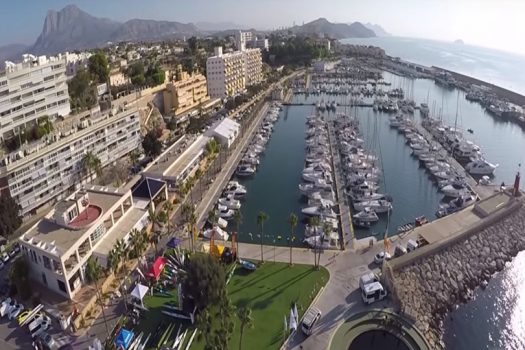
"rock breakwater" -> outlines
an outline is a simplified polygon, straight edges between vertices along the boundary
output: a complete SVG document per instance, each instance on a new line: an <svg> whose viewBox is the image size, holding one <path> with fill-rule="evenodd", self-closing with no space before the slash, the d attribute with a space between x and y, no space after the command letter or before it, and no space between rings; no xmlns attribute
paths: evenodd
<svg viewBox="0 0 525 350"><path fill-rule="evenodd" d="M494 273L503 269L506 263L516 256L519 251L525 250L525 208L523 206L509 216L469 237L434 254L421 259L411 264L393 272L395 287L394 296L403 312L415 319L416 325L424 334L432 349L444 348L441 339L443 332L443 321L448 311L453 309L458 303L467 302L472 296L472 292L476 287L485 285Z"/></svg>

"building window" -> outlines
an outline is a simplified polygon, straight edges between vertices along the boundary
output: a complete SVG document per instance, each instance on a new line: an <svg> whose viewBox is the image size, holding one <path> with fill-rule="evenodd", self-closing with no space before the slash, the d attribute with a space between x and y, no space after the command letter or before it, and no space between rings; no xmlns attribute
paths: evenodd
<svg viewBox="0 0 525 350"><path fill-rule="evenodd" d="M44 267L49 270L51 270L51 260L46 256L42 256L43 262Z"/></svg>
<svg viewBox="0 0 525 350"><path fill-rule="evenodd" d="M57 279L58 287L61 291L67 294L66 286L64 282L60 280Z"/></svg>
<svg viewBox="0 0 525 350"><path fill-rule="evenodd" d="M105 226L102 224L100 224L90 236L92 243L96 242L106 231Z"/></svg>

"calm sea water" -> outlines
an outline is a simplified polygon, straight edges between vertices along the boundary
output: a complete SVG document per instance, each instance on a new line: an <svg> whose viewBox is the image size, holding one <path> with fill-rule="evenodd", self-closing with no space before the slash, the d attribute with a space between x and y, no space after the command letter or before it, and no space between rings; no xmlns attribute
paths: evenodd
<svg viewBox="0 0 525 350"><path fill-rule="evenodd" d="M431 40L399 37L377 37L364 39L343 39L342 42L347 43L378 46L384 49L388 55L401 58L412 62L428 66L435 66L447 69L471 76L525 95L525 57L516 54L464 44L464 45Z"/></svg>

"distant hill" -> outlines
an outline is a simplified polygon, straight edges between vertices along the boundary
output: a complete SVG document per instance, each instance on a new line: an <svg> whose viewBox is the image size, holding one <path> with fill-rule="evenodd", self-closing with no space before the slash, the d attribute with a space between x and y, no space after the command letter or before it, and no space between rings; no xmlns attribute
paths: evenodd
<svg viewBox="0 0 525 350"><path fill-rule="evenodd" d="M377 36L382 37L387 36L391 36L391 34L384 30L380 25L376 24L369 23L365 23L364 26L369 29L373 31L376 35Z"/></svg>
<svg viewBox="0 0 525 350"><path fill-rule="evenodd" d="M27 45L21 44L9 44L4 46L0 46L0 66L3 67L3 62L7 60L16 60L27 49Z"/></svg>
<svg viewBox="0 0 525 350"><path fill-rule="evenodd" d="M248 29L248 27L243 25L241 25L231 22L197 22L195 24L198 29L202 31L213 32L233 30L233 29L242 30Z"/></svg>
<svg viewBox="0 0 525 350"><path fill-rule="evenodd" d="M320 18L318 19L300 26L295 26L289 29L296 34L307 34L324 35L324 36L336 39L349 38L353 37L356 38L362 38L375 37L376 35L373 30L367 28L359 22L355 22L351 24L339 23L333 23L324 18Z"/></svg>
<svg viewBox="0 0 525 350"><path fill-rule="evenodd" d="M26 51L36 54L51 54L59 52L91 48L105 45L108 42L131 41L146 41L195 35L199 33L199 29L195 25L176 22L135 19L122 23L108 19L95 17L83 11L74 5L69 5L58 11L48 11L42 31L34 44Z"/></svg>

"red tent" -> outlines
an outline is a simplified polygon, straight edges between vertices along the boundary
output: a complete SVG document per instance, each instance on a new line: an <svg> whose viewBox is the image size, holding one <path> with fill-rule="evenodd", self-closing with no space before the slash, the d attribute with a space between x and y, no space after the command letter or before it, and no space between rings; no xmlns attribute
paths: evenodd
<svg viewBox="0 0 525 350"><path fill-rule="evenodd" d="M162 272L164 267L166 263L166 259L163 257L158 257L155 261L150 269L146 275L151 278L153 278L157 280Z"/></svg>

